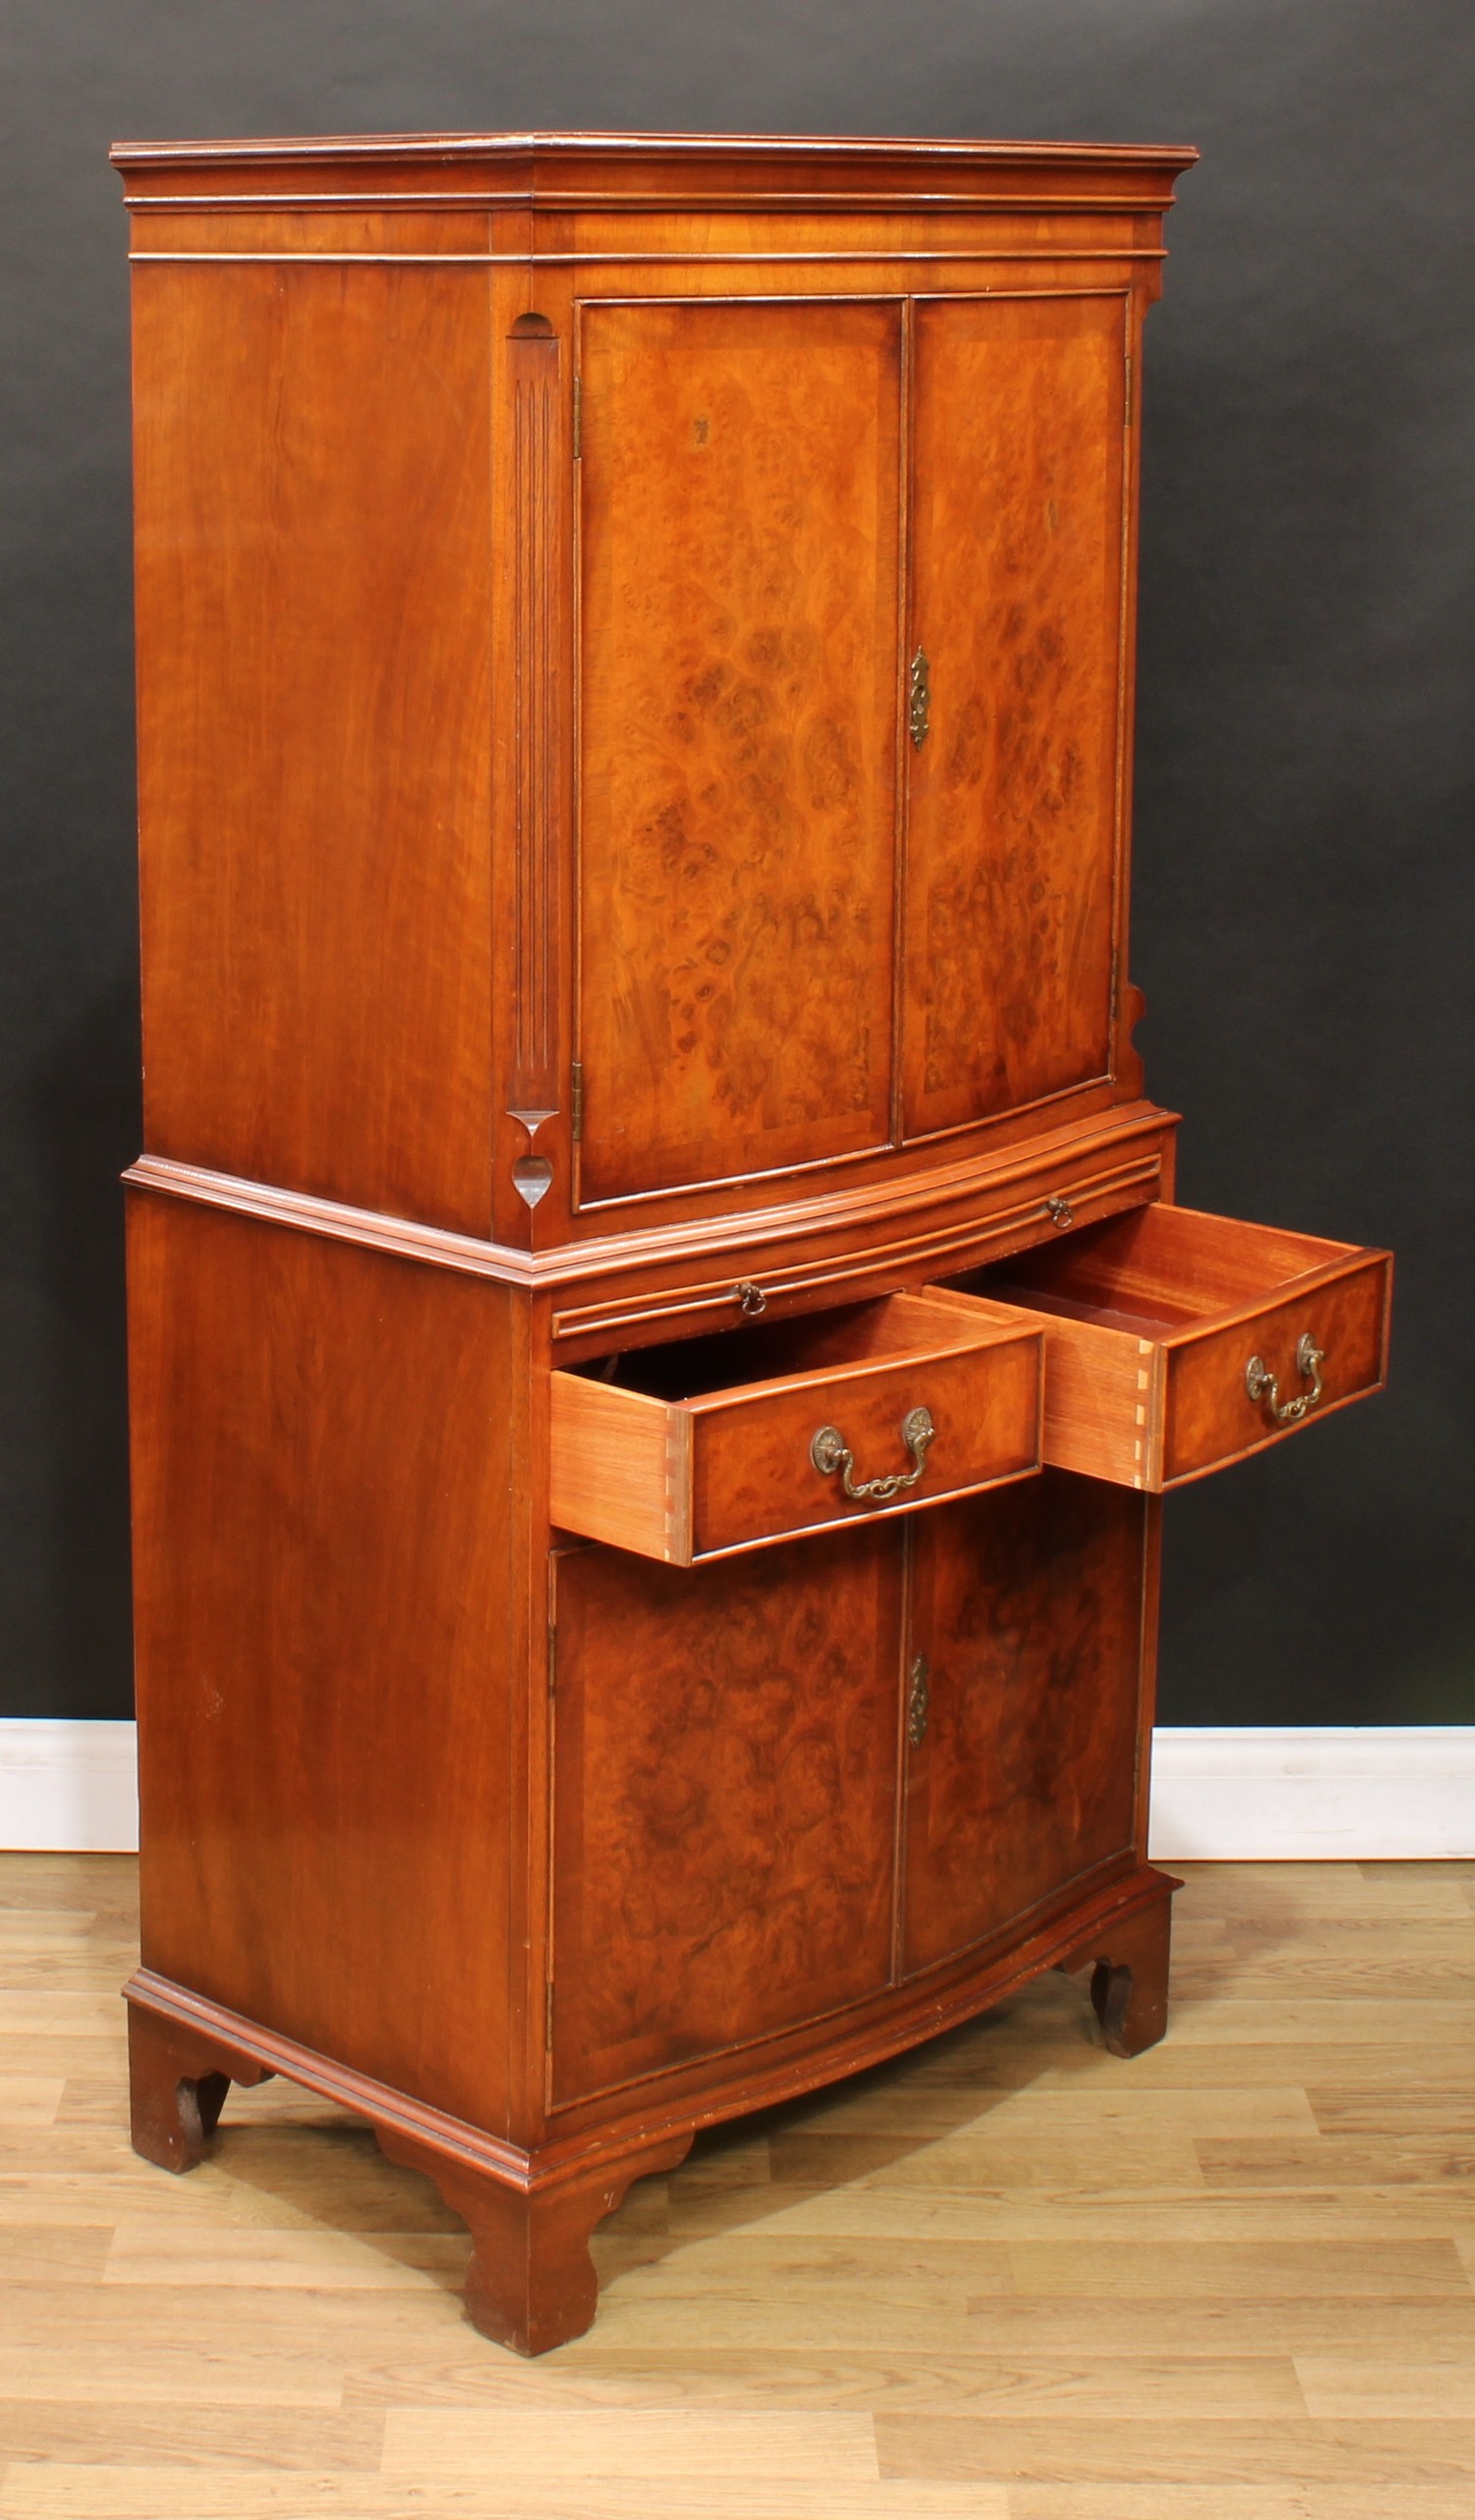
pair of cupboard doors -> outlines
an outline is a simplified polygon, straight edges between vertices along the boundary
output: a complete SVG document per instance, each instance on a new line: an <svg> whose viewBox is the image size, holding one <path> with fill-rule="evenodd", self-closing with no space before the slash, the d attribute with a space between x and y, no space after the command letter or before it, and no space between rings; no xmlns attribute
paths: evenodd
<svg viewBox="0 0 1475 2520"><path fill-rule="evenodd" d="M579 1204L586 1205L870 1155L1050 1103L1110 1078L1120 954L1132 564L1131 292L1084 287L1063 293L584 302L576 311ZM533 336L510 345L530 388L556 352Z"/></svg>
<svg viewBox="0 0 1475 2520"><path fill-rule="evenodd" d="M566 2107L840 2013L922 1975L1133 1862L1142 1725L1150 1697L1157 1504L1124 1488L1050 1471L979 1494L687 1570L589 1543L560 1548L553 1558L551 2105Z"/></svg>

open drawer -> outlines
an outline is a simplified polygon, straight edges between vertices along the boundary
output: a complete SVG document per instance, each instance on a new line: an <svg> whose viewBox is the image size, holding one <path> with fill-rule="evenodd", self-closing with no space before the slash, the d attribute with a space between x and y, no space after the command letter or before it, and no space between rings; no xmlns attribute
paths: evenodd
<svg viewBox="0 0 1475 2520"><path fill-rule="evenodd" d="M1391 1260L1388 1255L1154 1202L956 1281L961 1300L1015 1304L1045 1334L1044 1458L1049 1464L1156 1493L1205 1476L1381 1387L1386 1377Z"/></svg>
<svg viewBox="0 0 1475 2520"><path fill-rule="evenodd" d="M1011 1308L927 1294L898 1294L837 1311L674 1343L552 1375L551 1518L563 1529L681 1565L877 1515L906 1511L1032 1474L1040 1467L1042 1331Z"/></svg>

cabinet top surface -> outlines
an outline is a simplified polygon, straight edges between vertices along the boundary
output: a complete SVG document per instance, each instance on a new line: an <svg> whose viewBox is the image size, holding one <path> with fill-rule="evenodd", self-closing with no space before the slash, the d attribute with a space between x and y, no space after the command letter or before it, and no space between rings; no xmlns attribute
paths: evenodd
<svg viewBox="0 0 1475 2520"><path fill-rule="evenodd" d="M339 182L359 176L424 179L434 168L447 184L513 198L626 196L635 191L853 196L856 188L906 201L987 200L1000 192L1099 195L1148 185L1157 201L1169 196L1173 177L1196 162L1192 147L863 137L590 132L515 132L489 134L394 134L117 143L110 154L132 187L191 169L196 175L228 174L253 189L274 170L330 171Z"/></svg>

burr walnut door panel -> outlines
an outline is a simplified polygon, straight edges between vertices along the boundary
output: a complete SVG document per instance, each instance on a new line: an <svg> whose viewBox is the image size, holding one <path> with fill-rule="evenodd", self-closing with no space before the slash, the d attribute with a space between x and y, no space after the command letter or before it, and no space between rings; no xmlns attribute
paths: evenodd
<svg viewBox="0 0 1475 2520"><path fill-rule="evenodd" d="M891 1973L903 1550L898 1527L882 1525L687 1570L594 1546L557 1559L554 1827L553 2085L564 2102L827 2014L885 1988Z"/></svg>
<svg viewBox="0 0 1475 2520"><path fill-rule="evenodd" d="M906 1136L925 1136L1066 1091L1109 1073L1116 888L1125 542L1125 302L1120 294L920 302L915 311L911 608L908 652L914 698L908 848L903 1098ZM925 733L916 684L924 674Z"/></svg>
<svg viewBox="0 0 1475 2520"><path fill-rule="evenodd" d="M580 1052L585 1092L579 1196L586 1203L816 1161L887 1144L891 1134L902 313L895 301L593 305L581 319Z"/></svg>
<svg viewBox="0 0 1475 2520"><path fill-rule="evenodd" d="M1133 1844L1146 1567L1147 1507L1129 1492L1055 1471L1025 1485L917 1516L913 1531L913 1612L909 1640L908 1771L906 1780L904 1970L914 1973L987 1936Z"/></svg>

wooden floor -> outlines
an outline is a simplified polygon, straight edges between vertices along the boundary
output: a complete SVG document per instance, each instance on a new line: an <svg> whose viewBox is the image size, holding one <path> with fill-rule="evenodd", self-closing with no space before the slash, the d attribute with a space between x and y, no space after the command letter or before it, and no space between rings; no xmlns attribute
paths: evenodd
<svg viewBox="0 0 1475 2520"><path fill-rule="evenodd" d="M828 2094L706 2139L677 2175L640 2184L596 2240L604 2296L590 2336L532 2366L478 2339L459 2313L464 2238L426 2182L386 2164L364 2130L281 2083L231 2096L210 2162L180 2181L138 2162L127 2145L119 1984L132 1959L135 1873L129 1858L0 1856L0 2512L6 2520L283 2520L464 2514L496 2520L1475 2520L1475 1864L1199 1867L1178 1901L1174 2013L1166 2043L1131 2064L1101 2052L1080 1988L1055 1976L968 2030Z"/></svg>

